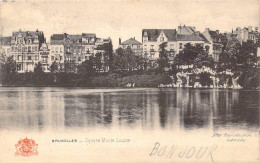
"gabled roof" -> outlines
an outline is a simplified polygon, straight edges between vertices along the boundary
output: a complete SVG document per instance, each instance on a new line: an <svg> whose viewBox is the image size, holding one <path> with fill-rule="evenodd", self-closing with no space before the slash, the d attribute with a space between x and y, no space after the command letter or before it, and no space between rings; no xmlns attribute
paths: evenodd
<svg viewBox="0 0 260 163"><path fill-rule="evenodd" d="M196 28L193 26L187 26L183 25L185 26L180 26L180 30L185 30L189 33L191 34L196 32Z"/></svg>
<svg viewBox="0 0 260 163"><path fill-rule="evenodd" d="M94 33L82 33L82 37L88 37L95 38L96 36L96 34Z"/></svg>
<svg viewBox="0 0 260 163"><path fill-rule="evenodd" d="M82 39L82 35L70 35L67 37L69 37L71 42L76 43L81 43Z"/></svg>
<svg viewBox="0 0 260 163"><path fill-rule="evenodd" d="M11 43L11 38L13 37L0 37L0 45L10 45Z"/></svg>
<svg viewBox="0 0 260 163"><path fill-rule="evenodd" d="M179 34L177 36L177 41L207 41L208 43L208 40L204 37L203 37L200 35L191 35L183 34L185 35Z"/></svg>
<svg viewBox="0 0 260 163"><path fill-rule="evenodd" d="M51 36L51 40L64 40L65 36L64 34L54 34Z"/></svg>
<svg viewBox="0 0 260 163"><path fill-rule="evenodd" d="M140 45L142 44L138 41L132 38L129 39L121 43L121 45Z"/></svg>
<svg viewBox="0 0 260 163"><path fill-rule="evenodd" d="M166 36L168 39L168 41L176 41L176 37L175 36L177 32L176 33L176 29L143 29L142 32L142 36L145 36L147 33L148 37L148 40L151 41L157 41L157 39L161 32L163 31L163 32Z"/></svg>
<svg viewBox="0 0 260 163"><path fill-rule="evenodd" d="M35 31L20 31L22 30L13 32L13 36L17 37L17 36L21 34L23 37L29 37L30 36L34 37L38 36L38 35L43 33L43 31L37 31L39 30Z"/></svg>

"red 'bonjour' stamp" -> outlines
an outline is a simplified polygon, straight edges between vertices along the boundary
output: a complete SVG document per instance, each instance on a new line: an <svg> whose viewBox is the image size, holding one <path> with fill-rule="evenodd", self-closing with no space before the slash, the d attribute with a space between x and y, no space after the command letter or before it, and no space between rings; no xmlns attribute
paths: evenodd
<svg viewBox="0 0 260 163"><path fill-rule="evenodd" d="M27 137L24 139L20 139L16 145L15 144L16 150L15 155L18 156L22 156L29 157L33 155L38 155L38 143L37 145L33 139L28 139Z"/></svg>

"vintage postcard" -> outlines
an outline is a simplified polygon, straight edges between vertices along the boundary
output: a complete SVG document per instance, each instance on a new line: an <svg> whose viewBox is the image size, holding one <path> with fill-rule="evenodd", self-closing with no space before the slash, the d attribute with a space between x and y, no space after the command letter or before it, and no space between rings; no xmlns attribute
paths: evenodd
<svg viewBox="0 0 260 163"><path fill-rule="evenodd" d="M211 163L260 163L260 89L260 0L75 0L0 0L0 163L69 163L102 162L114 163L123 162L138 162Z"/></svg>

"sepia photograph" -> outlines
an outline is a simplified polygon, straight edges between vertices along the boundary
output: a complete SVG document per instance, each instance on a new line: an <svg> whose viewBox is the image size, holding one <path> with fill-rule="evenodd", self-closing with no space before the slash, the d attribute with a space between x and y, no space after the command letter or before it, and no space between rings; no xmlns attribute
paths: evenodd
<svg viewBox="0 0 260 163"><path fill-rule="evenodd" d="M260 163L260 0L75 0L0 0L0 154L0 163L71 163L102 162L115 163L146 162L150 163L165 162L188 163Z"/></svg>

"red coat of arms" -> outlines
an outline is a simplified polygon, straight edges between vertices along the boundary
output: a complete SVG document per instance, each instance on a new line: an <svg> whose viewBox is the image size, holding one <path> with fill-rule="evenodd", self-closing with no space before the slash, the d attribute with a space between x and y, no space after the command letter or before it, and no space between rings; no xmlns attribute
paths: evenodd
<svg viewBox="0 0 260 163"><path fill-rule="evenodd" d="M16 145L15 144L16 150L15 155L18 156L22 156L29 157L33 155L38 155L38 143L37 145L33 139L28 139L27 137L24 139L20 139Z"/></svg>

